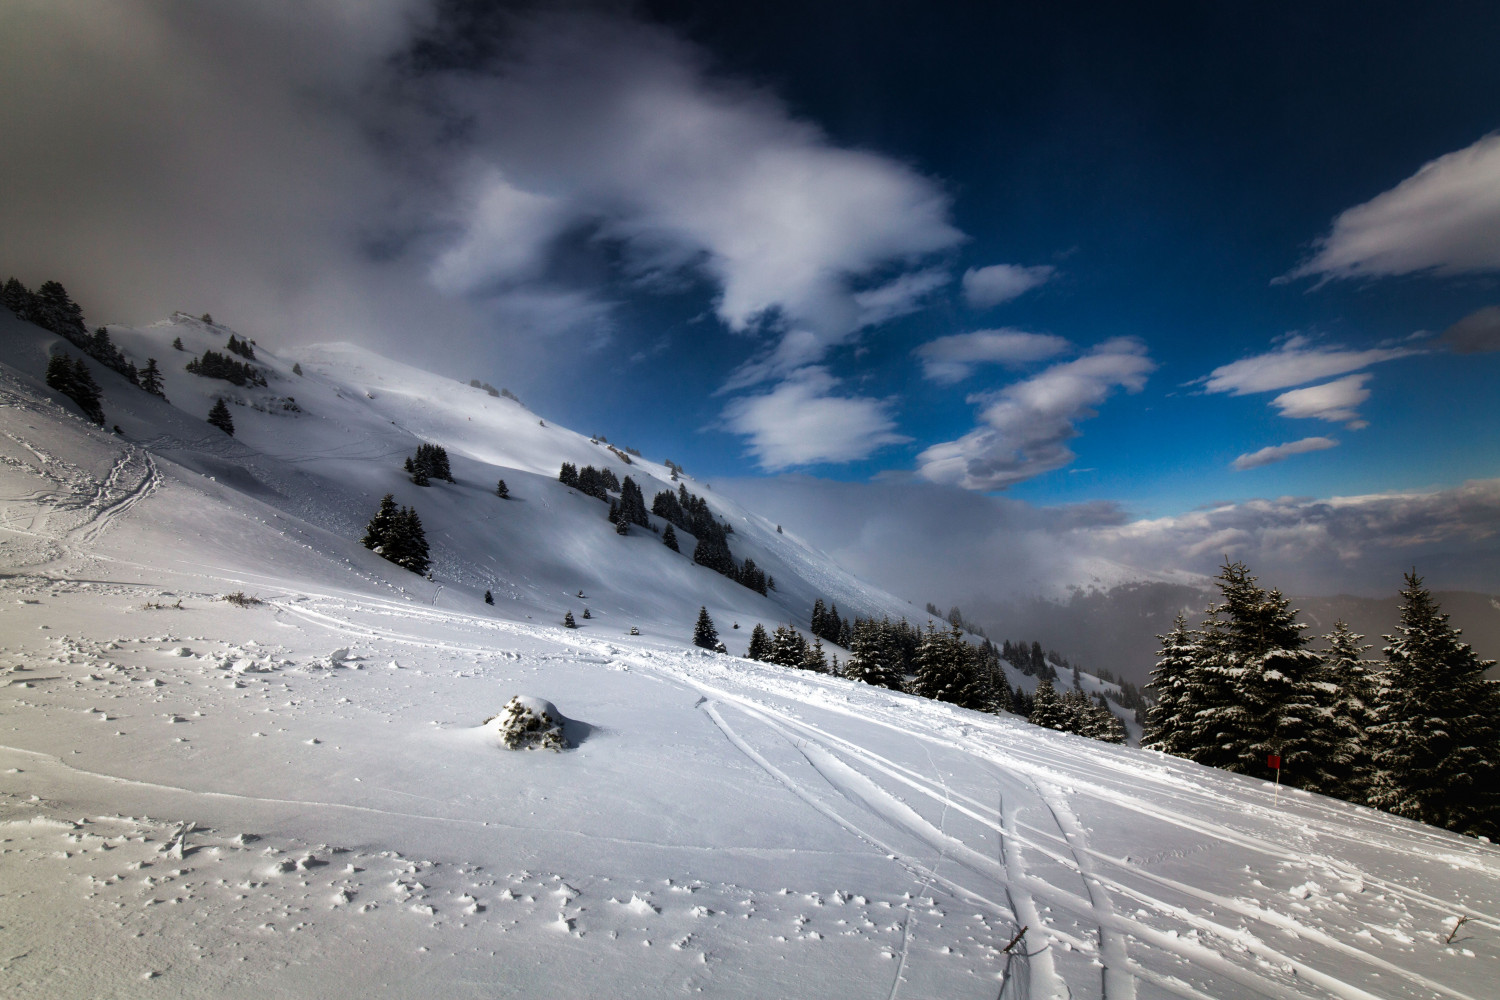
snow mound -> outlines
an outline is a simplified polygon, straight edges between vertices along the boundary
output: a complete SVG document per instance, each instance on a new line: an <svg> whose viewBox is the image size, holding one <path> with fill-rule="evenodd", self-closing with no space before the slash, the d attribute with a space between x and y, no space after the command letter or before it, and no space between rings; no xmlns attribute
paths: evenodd
<svg viewBox="0 0 1500 1000"><path fill-rule="evenodd" d="M488 719L484 725L485 729L497 735L508 749L550 749L558 752L569 747L562 727L568 721L552 703L543 699L522 695L514 695L501 714Z"/></svg>

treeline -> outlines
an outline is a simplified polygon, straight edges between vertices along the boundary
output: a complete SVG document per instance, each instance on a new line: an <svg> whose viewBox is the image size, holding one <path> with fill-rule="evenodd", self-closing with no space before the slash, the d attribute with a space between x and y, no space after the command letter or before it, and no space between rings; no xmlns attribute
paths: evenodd
<svg viewBox="0 0 1500 1000"><path fill-rule="evenodd" d="M1283 784L1339 797L1470 835L1500 836L1500 684L1483 677L1492 662L1478 659L1414 573L1406 575L1400 625L1386 640L1382 661L1364 658L1370 647L1341 620L1326 637L1324 651L1311 650L1295 609L1279 591L1262 589L1243 563L1226 563L1216 579L1221 596L1195 630L1180 615L1163 641L1150 685L1156 696L1142 745L1234 772L1271 777L1269 757L1278 757Z"/></svg>
<svg viewBox="0 0 1500 1000"><path fill-rule="evenodd" d="M1099 696L1091 697L1076 689L1060 697L1048 678L1041 680L1033 697L1011 688L1000 662L1000 652L990 640L971 645L956 624L941 630L930 621L924 631L903 620L892 622L889 618L844 620L820 599L814 604L814 616L823 629L814 628L812 643L790 625L779 626L770 636L759 622L753 628L746 657L783 666L828 673L985 712L1017 714L1038 725L1121 744L1127 736L1123 725ZM847 648L851 655L844 661L826 656L821 642L825 639ZM836 628L841 639L831 638Z"/></svg>
<svg viewBox="0 0 1500 1000"><path fill-rule="evenodd" d="M138 369L112 341L107 330L102 326L89 333L80 307L71 298L62 284L56 281L46 281L34 292L12 276L0 289L0 305L12 311L18 318L39 326L67 340L89 357L118 373L134 386L165 399L161 377L155 358L149 359L146 368ZM48 385L73 399L91 420L103 424L102 392L83 362L65 353L50 360L45 378Z"/></svg>
<svg viewBox="0 0 1500 1000"><path fill-rule="evenodd" d="M187 362L185 368L188 372L202 377L224 380L241 387L250 386L266 387L267 383L265 376L257 367L245 362L238 361L210 349L206 349L201 356Z"/></svg>

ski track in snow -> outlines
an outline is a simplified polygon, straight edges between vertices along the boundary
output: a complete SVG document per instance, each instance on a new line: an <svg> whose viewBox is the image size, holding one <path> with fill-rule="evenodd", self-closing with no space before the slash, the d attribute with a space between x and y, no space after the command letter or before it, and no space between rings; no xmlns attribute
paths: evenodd
<svg viewBox="0 0 1500 1000"><path fill-rule="evenodd" d="M1375 995L1294 959L1248 932L1230 928L1097 872L1086 876L1078 854L1208 904L1316 940L1324 946L1406 980L1432 994L1460 1000L1479 1000L1344 942L1284 914L1177 883L1079 843L1076 853L1065 834L1050 834L1017 822L1013 811L985 816L983 804L935 786L926 778L806 722L781 716L774 723L758 703L674 669L659 659L627 655L615 644L573 639L550 628L487 622L483 625L521 636L597 651L687 685L713 699L733 705L781 733L843 796L892 826L920 835L941 853L951 848L964 867L993 880L988 859L938 832L903 804L833 757L831 747L838 746L903 784L992 828L1006 844L1006 867L1021 874L997 878L1011 894L1017 926L1047 927L1031 900L1033 893L1095 924L1109 951L1123 951L1127 936L1134 936L1265 996L1285 995L1288 987L1233 965L1215 951L1115 914L1110 904L1065 892L1028 876L1020 850L1024 845L1077 872L1088 890L1119 893L1242 948L1343 1000L1373 1000ZM1204 822L1182 808L1164 809L1153 799L1135 798L1116 789L1079 781L1080 774L1041 754L1017 749L1011 741L981 740L967 747L884 716L859 716L914 740L983 755L1004 771L1020 770L1030 780L1065 785L1099 800L1279 859L1295 857L1285 846ZM744 753L828 818L890 854L894 849L867 828L834 811L744 743L716 709L709 714ZM1066 997L1069 993L1046 945L1030 954L1033 996ZM422 644L416 634L343 622L335 615L298 606L293 611L354 636ZM932 878L962 898L1000 908L983 893L943 877L915 858L904 861L919 878ZM1105 967L1124 997L1131 989L1121 982L1142 969L1127 958L1125 966ZM485 647L459 641L441 645L445 649L479 656ZM1035 797L1062 828L1045 796L1033 785ZM1069 946L1087 951L1090 943L1065 935ZM819 703L816 707L851 714L851 709ZM1474 919L1493 922L1494 916L1480 912ZM1409 887L1390 885L1391 890L1409 893ZM1418 893L1419 902L1439 903ZM1340 839L1357 839L1340 831ZM1157 984L1171 989L1169 979Z"/></svg>

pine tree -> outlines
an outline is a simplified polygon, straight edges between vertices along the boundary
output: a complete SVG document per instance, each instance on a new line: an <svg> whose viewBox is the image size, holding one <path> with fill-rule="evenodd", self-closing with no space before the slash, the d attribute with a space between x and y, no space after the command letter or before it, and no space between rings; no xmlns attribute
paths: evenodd
<svg viewBox="0 0 1500 1000"><path fill-rule="evenodd" d="M628 523L649 528L650 522L643 495L639 487L630 476L625 476L620 490L619 517Z"/></svg>
<svg viewBox="0 0 1500 1000"><path fill-rule="evenodd" d="M629 523L624 517L620 517L615 522L615 530L617 534L623 536L628 535L629 531Z"/></svg>
<svg viewBox="0 0 1500 1000"><path fill-rule="evenodd" d="M592 616L590 611L586 606L582 614L582 618L586 620L591 620Z"/></svg>
<svg viewBox="0 0 1500 1000"><path fill-rule="evenodd" d="M1034 693L1028 719L1032 724L1057 730L1067 729L1068 714L1050 679L1042 678L1039 682Z"/></svg>
<svg viewBox="0 0 1500 1000"><path fill-rule="evenodd" d="M768 662L789 667L800 667L808 654L808 645L804 637L795 629L787 625L782 625L777 628L771 637L770 648L767 658Z"/></svg>
<svg viewBox="0 0 1500 1000"><path fill-rule="evenodd" d="M799 665L803 669L825 674L828 670L828 666L820 637L815 636L811 645L807 649Z"/></svg>
<svg viewBox="0 0 1500 1000"><path fill-rule="evenodd" d="M413 484L422 487L430 487L430 481L425 467L417 465L413 458L409 456L404 461L404 470Z"/></svg>
<svg viewBox="0 0 1500 1000"><path fill-rule="evenodd" d="M752 630L746 657L753 660L762 661L768 658L770 650L770 644L765 630L762 624L757 623Z"/></svg>
<svg viewBox="0 0 1500 1000"><path fill-rule="evenodd" d="M1264 591L1242 563L1226 563L1216 579L1224 602L1211 610L1200 631L1198 659L1187 694L1191 707L1191 725L1183 740L1185 756L1208 765L1249 774L1267 774L1267 755L1281 756L1283 783L1316 791L1331 790L1336 783L1342 749L1318 694L1320 658L1305 648L1304 626L1295 620L1296 612L1278 590Z"/></svg>
<svg viewBox="0 0 1500 1000"><path fill-rule="evenodd" d="M162 376L157 366L156 358L148 358L148 362L145 368L141 372L139 378L139 386L145 391L166 400L164 392Z"/></svg>
<svg viewBox="0 0 1500 1000"><path fill-rule="evenodd" d="M1384 650L1386 662L1378 690L1379 722L1371 729L1375 766L1369 803L1396 814L1470 835L1500 836L1500 686L1482 676L1495 662L1482 660L1465 644L1415 572L1406 574L1400 625Z"/></svg>
<svg viewBox="0 0 1500 1000"><path fill-rule="evenodd" d="M494 599L491 591L487 589L484 595L484 603L488 605L494 605Z"/></svg>
<svg viewBox="0 0 1500 1000"><path fill-rule="evenodd" d="M376 513L367 524L364 537L360 540L366 548L384 554L382 549L391 539L398 512L393 495L388 493L382 499Z"/></svg>
<svg viewBox="0 0 1500 1000"><path fill-rule="evenodd" d="M844 676L872 685L900 691L902 676L882 636L878 623L867 620L860 620L853 625L849 646L851 654L845 664Z"/></svg>
<svg viewBox="0 0 1500 1000"><path fill-rule="evenodd" d="M88 333L81 309L70 297L60 282L50 280L43 283L30 299L28 320L81 346L87 341Z"/></svg>
<svg viewBox="0 0 1500 1000"><path fill-rule="evenodd" d="M1379 720L1376 713L1378 664L1363 657L1370 647L1362 642L1363 636L1352 632L1347 623L1341 620L1335 623L1334 631L1324 637L1329 647L1323 657L1321 679L1330 689L1328 693L1337 735L1344 745L1345 766L1339 786L1331 792L1350 802L1367 803L1374 766L1371 732Z"/></svg>
<svg viewBox="0 0 1500 1000"><path fill-rule="evenodd" d="M299 362L293 364L292 373L300 377L304 374Z"/></svg>
<svg viewBox="0 0 1500 1000"><path fill-rule="evenodd" d="M31 320L29 313L32 294L24 285L14 277L10 277L0 291L0 306L13 312L18 318L27 321Z"/></svg>
<svg viewBox="0 0 1500 1000"><path fill-rule="evenodd" d="M663 544L672 551L676 552L680 551L675 531L672 525L668 523L662 537Z"/></svg>
<svg viewBox="0 0 1500 1000"><path fill-rule="evenodd" d="M563 462L559 475L559 481L563 484L577 489L578 483L578 469L571 463Z"/></svg>
<svg viewBox="0 0 1500 1000"><path fill-rule="evenodd" d="M186 351L180 336L174 338L172 345L175 350L182 351Z"/></svg>
<svg viewBox="0 0 1500 1000"><path fill-rule="evenodd" d="M508 487L504 480L500 479L498 482L496 490L496 495L503 499L508 499L510 495Z"/></svg>
<svg viewBox="0 0 1500 1000"><path fill-rule="evenodd" d="M570 610L565 613L562 625L567 628L574 629L578 627L571 610Z"/></svg>
<svg viewBox="0 0 1500 1000"><path fill-rule="evenodd" d="M403 506L395 517L391 533L391 540L386 546L386 558L419 575L425 575L430 567L429 549L423 527L415 509Z"/></svg>
<svg viewBox="0 0 1500 1000"><path fill-rule="evenodd" d="M692 640L694 645L708 649L714 649L719 643L718 633L705 607L701 607L695 626Z"/></svg>
<svg viewBox="0 0 1500 1000"><path fill-rule="evenodd" d="M232 417L222 398L217 398L207 417L207 422L230 436L234 435L235 431Z"/></svg>
<svg viewBox="0 0 1500 1000"><path fill-rule="evenodd" d="M953 647L947 631L937 631L931 620L916 652L914 693L937 700L951 701L955 700L961 681Z"/></svg>
<svg viewBox="0 0 1500 1000"><path fill-rule="evenodd" d="M1192 713L1197 710L1192 696L1195 691L1197 658L1200 651L1196 633L1187 628L1184 615L1178 613L1170 633L1157 636L1161 644L1157 654L1159 658L1148 685L1157 698L1149 710L1141 747L1179 756L1188 756L1191 750Z"/></svg>

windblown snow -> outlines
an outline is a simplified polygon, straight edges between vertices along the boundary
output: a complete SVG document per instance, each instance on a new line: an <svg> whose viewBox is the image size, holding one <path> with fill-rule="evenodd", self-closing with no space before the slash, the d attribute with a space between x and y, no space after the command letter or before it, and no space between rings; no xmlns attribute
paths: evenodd
<svg viewBox="0 0 1500 1000"><path fill-rule="evenodd" d="M560 463L607 465L651 494L676 485L665 465L618 455L503 398L339 344L281 356L256 348L269 385L247 390L185 373L183 363L206 348L221 349L229 331L190 319L110 334L136 363L159 359L169 404L95 365L109 430L92 426L40 379L57 337L1 314L0 326L0 994L9 997L556 997L710 995L772 997L1132 997L1487 998L1500 972L1500 851L1491 845L1315 795L850 682L740 659L754 623L804 625L814 598L836 601L843 615L914 615L906 602L862 584L808 545L687 478L733 528L730 547L776 577L766 598L667 550L649 530L618 536L599 502L556 481ZM432 581L399 569L358 544L364 524L385 492L420 511L435 560ZM483 725L517 695L556 707L570 749L557 753L508 752ZM400 467L421 441L446 447L457 483L414 487ZM699 605L707 606L732 655L696 650L688 642ZM233 439L203 421L217 396L231 404Z"/></svg>

